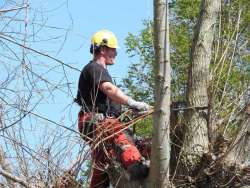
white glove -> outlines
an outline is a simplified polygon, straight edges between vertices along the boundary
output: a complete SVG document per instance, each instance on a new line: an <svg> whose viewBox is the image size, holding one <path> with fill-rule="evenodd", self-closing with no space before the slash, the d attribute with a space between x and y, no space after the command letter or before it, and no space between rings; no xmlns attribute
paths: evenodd
<svg viewBox="0 0 250 188"><path fill-rule="evenodd" d="M134 108L140 111L147 111L151 108L150 107L147 103L143 102L135 101L134 99L130 98L129 98L127 102L128 106L131 106L129 107Z"/></svg>

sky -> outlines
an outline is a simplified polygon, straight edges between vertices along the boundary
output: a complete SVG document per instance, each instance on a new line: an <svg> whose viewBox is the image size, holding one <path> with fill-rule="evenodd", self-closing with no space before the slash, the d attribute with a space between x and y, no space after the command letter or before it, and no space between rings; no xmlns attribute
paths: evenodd
<svg viewBox="0 0 250 188"><path fill-rule="evenodd" d="M131 0L125 1L109 0L103 1L99 0L83 1L69 0L67 4L65 0L63 4L61 0L53 0L45 4L46 8L52 10L56 9L56 11L52 11L48 21L51 24L61 27L70 28L66 42L65 42L63 50L58 54L58 58L63 59L65 63L73 64L80 69L91 59L91 55L89 52L90 37L97 31L103 29L111 30L118 38L120 48L118 52L117 60L115 65L109 68L112 76L119 79L118 81L126 75L127 69L131 61L125 52L126 50L124 45L125 39L129 32L137 34L143 29L142 20L152 18L152 0Z"/></svg>

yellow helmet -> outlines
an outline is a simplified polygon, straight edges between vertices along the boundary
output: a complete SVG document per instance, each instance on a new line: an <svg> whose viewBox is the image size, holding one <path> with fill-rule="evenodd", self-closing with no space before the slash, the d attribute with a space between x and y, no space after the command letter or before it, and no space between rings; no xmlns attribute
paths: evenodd
<svg viewBox="0 0 250 188"><path fill-rule="evenodd" d="M91 41L91 45L90 52L93 53L93 47L95 50L101 46L106 46L110 48L118 48L118 42L116 37L111 31L107 30L101 30L97 32L92 36Z"/></svg>

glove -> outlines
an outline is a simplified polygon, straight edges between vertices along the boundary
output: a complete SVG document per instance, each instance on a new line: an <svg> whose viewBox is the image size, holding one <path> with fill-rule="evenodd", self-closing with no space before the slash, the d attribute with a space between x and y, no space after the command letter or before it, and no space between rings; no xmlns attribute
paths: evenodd
<svg viewBox="0 0 250 188"><path fill-rule="evenodd" d="M134 108L140 111L147 111L151 108L150 107L147 103L143 102L139 102L134 100L135 99L129 98L127 102L128 106L131 106L129 107Z"/></svg>

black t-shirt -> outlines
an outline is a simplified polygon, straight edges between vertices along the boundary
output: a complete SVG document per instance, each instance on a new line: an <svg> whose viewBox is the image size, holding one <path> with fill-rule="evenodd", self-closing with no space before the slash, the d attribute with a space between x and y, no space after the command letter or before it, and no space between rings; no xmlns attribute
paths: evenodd
<svg viewBox="0 0 250 188"><path fill-rule="evenodd" d="M83 69L80 76L78 85L78 89L76 101L79 105L83 107L85 111L96 111L101 112L106 114L111 109L113 112L114 108L117 110L117 107L116 107L108 100L107 95L102 92L99 88L100 83L105 82L111 82L112 84L112 79L110 75L107 70L104 67L97 63L91 61L91 62L86 65Z"/></svg>

